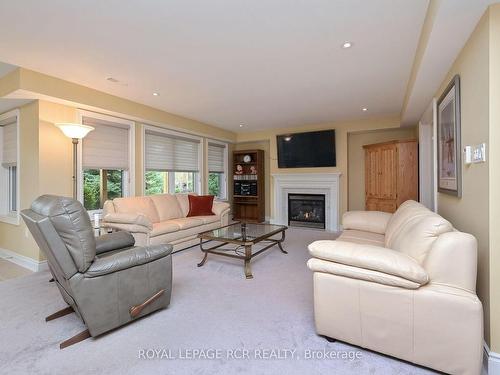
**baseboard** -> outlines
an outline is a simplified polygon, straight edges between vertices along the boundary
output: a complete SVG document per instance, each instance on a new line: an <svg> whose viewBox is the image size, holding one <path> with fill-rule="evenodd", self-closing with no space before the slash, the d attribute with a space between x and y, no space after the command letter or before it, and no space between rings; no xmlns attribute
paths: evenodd
<svg viewBox="0 0 500 375"><path fill-rule="evenodd" d="M36 272L46 270L48 269L47 260L41 261L37 261L29 257L24 256L10 250L0 248L0 258L2 258L18 265L31 271Z"/></svg>
<svg viewBox="0 0 500 375"><path fill-rule="evenodd" d="M488 345L484 342L484 344L483 349L484 347L483 356L483 363L488 375L500 375L500 354L495 352L493 352L490 350Z"/></svg>

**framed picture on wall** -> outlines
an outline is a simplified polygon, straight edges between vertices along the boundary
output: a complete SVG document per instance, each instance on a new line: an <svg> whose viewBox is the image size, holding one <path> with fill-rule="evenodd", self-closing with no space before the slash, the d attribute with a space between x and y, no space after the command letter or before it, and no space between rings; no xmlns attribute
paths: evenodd
<svg viewBox="0 0 500 375"><path fill-rule="evenodd" d="M462 191L461 145L460 132L461 127L460 122L461 117L460 100L460 76L456 74L437 102L437 133L438 183L438 192L461 197Z"/></svg>

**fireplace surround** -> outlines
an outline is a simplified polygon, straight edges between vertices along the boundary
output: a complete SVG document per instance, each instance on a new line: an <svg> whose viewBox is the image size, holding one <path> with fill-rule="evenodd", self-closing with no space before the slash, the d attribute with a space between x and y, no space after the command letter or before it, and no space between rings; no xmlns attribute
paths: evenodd
<svg viewBox="0 0 500 375"><path fill-rule="evenodd" d="M273 200L271 223L275 224L288 225L288 194L325 194L325 231L336 232L340 230L339 221L340 191L340 181L341 173L334 172L328 173L280 173L272 174L272 202Z"/></svg>

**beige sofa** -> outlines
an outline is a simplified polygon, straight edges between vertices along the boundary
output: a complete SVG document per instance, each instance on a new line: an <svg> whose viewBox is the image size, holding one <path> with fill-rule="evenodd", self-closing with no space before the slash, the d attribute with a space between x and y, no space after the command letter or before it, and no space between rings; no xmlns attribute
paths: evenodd
<svg viewBox="0 0 500 375"><path fill-rule="evenodd" d="M318 334L357 345L451 374L479 374L481 369L483 345L483 312L481 303L476 295L477 244L473 236L455 230L448 221L414 201L406 201L394 214L372 211L347 212L343 218L344 233L335 241L317 241L308 246L312 257L308 262L308 266L314 273L314 308L316 328Z"/></svg>
<svg viewBox="0 0 500 375"><path fill-rule="evenodd" d="M136 246L163 244L167 243L172 244L174 251L200 243L196 236L201 232L223 226L228 224L230 205L225 202L214 201L212 212L216 215L187 217L189 207L188 194L161 194L151 196L120 198L106 201L103 208L103 217L102 226L116 230L124 230L130 232L136 240Z"/></svg>

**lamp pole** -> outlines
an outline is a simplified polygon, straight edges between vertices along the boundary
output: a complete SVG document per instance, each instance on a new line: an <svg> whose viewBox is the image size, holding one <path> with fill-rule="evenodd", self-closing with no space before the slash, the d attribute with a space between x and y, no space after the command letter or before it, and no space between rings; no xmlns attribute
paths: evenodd
<svg viewBox="0 0 500 375"><path fill-rule="evenodd" d="M73 183L73 198L78 200L77 195L77 172L78 174L77 167L77 151L79 139L77 138L72 138L73 150L73 177L72 175Z"/></svg>

